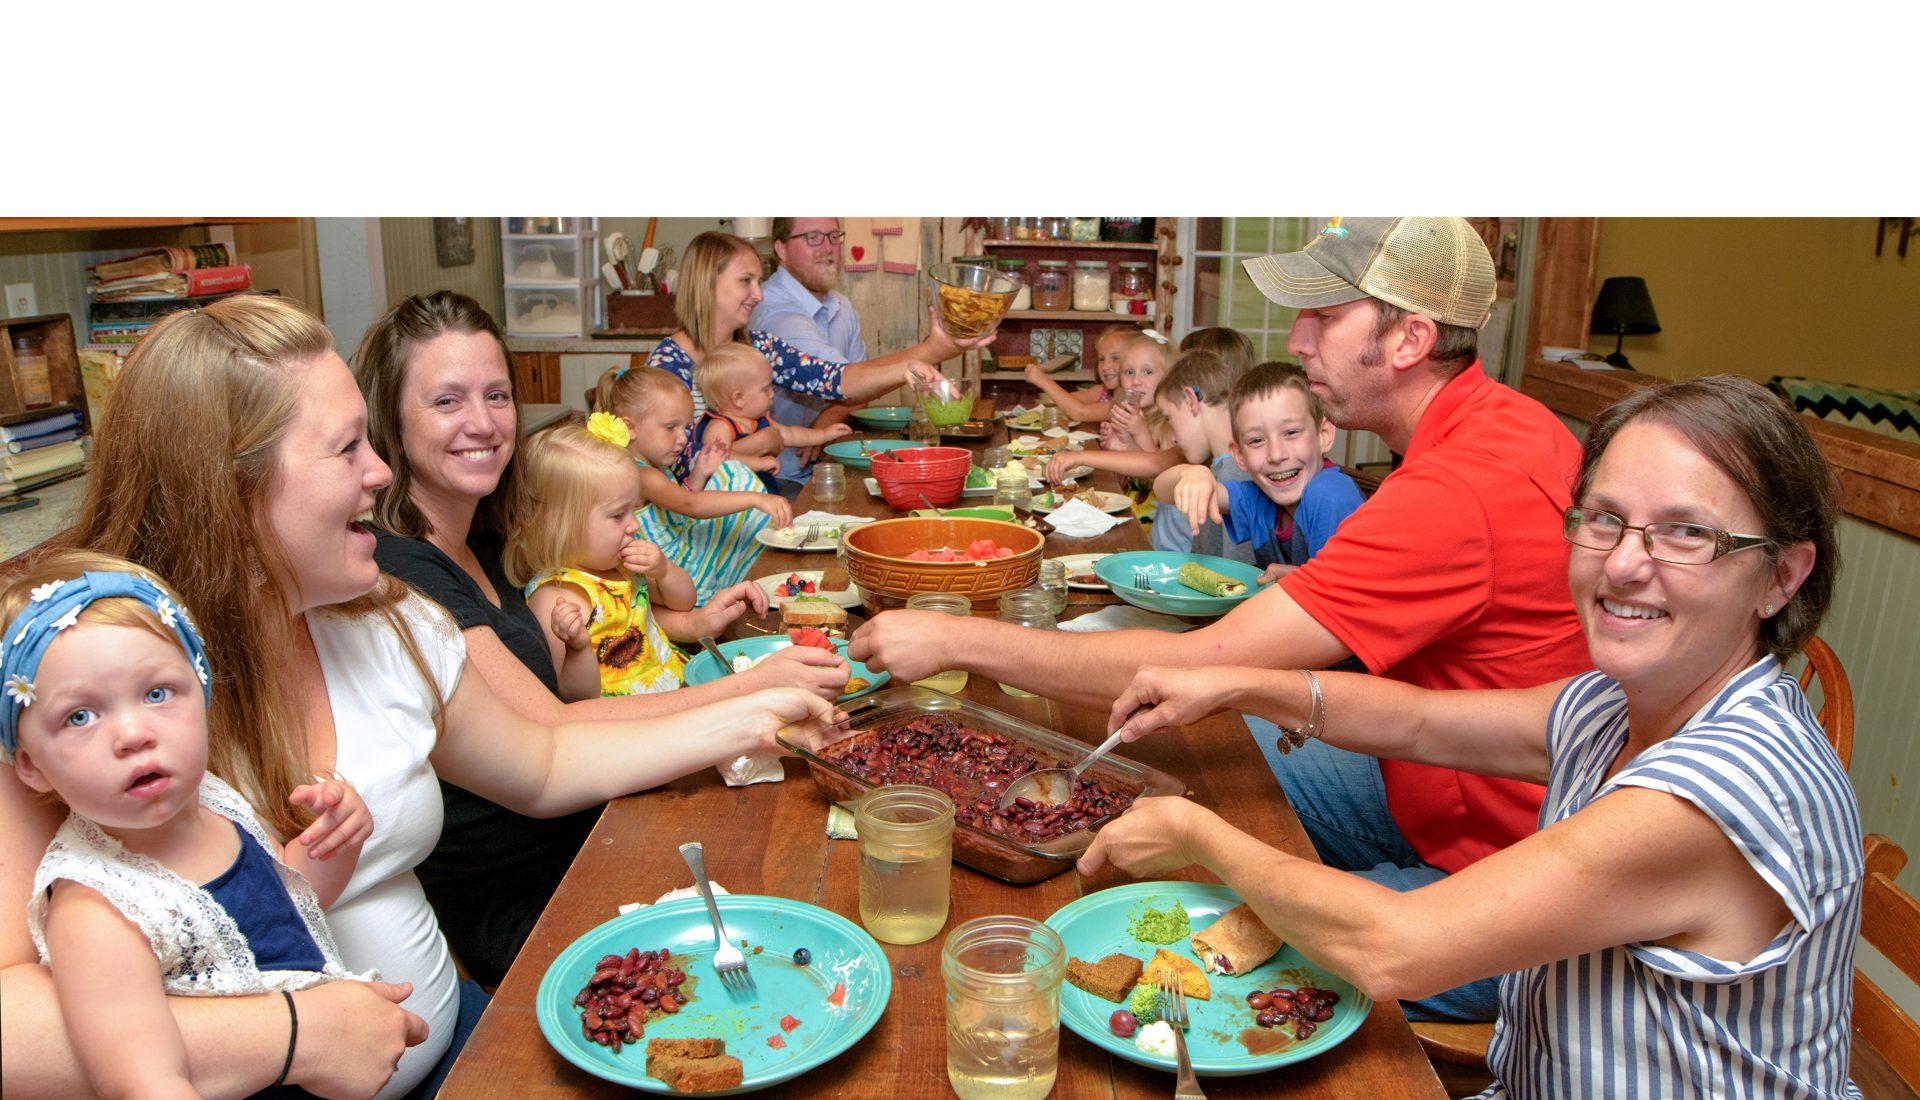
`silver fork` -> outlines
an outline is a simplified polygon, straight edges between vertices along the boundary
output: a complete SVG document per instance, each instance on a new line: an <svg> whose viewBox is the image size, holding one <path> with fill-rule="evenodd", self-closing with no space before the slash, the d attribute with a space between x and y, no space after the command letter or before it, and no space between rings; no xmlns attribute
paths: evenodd
<svg viewBox="0 0 1920 1100"><path fill-rule="evenodd" d="M819 536L820 530L820 524L814 523L809 526L806 537L800 545L806 546L810 546L816 541Z"/></svg>
<svg viewBox="0 0 1920 1100"><path fill-rule="evenodd" d="M1133 587L1139 590L1151 591L1151 576L1148 570L1142 567L1134 567L1133 572Z"/></svg>
<svg viewBox="0 0 1920 1100"><path fill-rule="evenodd" d="M679 850L694 877L696 885L705 903L714 928L717 945L713 960L714 968L723 987L734 993L751 993L755 987L744 953L730 942L720 917L704 866L703 847L698 841L680 845Z"/></svg>
<svg viewBox="0 0 1920 1100"><path fill-rule="evenodd" d="M1181 985L1177 974L1170 971L1161 973L1158 982L1160 997L1158 1011L1161 1019L1171 1026L1175 1034L1178 1068L1175 1095L1176 1100L1205 1100L1205 1096L1192 1070L1184 1035L1188 1022Z"/></svg>

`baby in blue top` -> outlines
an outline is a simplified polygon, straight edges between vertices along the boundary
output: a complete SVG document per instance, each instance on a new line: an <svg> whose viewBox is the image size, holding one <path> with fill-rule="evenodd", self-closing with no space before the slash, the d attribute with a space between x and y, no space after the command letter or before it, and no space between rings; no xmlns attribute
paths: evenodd
<svg viewBox="0 0 1920 1100"><path fill-rule="evenodd" d="M1253 368L1235 383L1228 399L1233 434L1229 454L1250 480L1222 482L1208 466L1184 465L1169 469L1156 480L1155 496L1175 504L1196 531L1209 521L1223 523L1228 539L1251 546L1255 563L1264 567L1262 584L1276 580L1321 550L1341 522L1363 503L1358 487L1345 473L1324 459L1336 433L1299 367L1271 362Z"/></svg>

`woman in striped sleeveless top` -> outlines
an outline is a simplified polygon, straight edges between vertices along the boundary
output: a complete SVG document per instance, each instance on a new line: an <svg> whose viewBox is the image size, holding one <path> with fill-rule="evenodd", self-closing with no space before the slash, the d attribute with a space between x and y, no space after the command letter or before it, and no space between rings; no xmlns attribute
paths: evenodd
<svg viewBox="0 0 1920 1100"><path fill-rule="evenodd" d="M1402 894L1276 850L1183 799L1149 799L1102 832L1080 865L1088 873L1109 862L1137 875L1200 863L1239 890L1273 931L1378 999L1413 997L1500 974L1501 1011L1488 1057L1496 1081L1483 1097L1859 1097L1848 1076L1853 952L1859 924L1863 860L1858 810L1844 770L1784 662L1814 632L1834 592L1837 485L1800 420L1754 382L1721 376L1642 390L1607 409L1588 436L1578 490L1565 519L1571 588L1596 671L1529 690L1434 692L1367 676L1231 668L1143 670L1112 712L1135 736L1233 707L1356 752L1546 783L1539 833L1432 886Z"/></svg>

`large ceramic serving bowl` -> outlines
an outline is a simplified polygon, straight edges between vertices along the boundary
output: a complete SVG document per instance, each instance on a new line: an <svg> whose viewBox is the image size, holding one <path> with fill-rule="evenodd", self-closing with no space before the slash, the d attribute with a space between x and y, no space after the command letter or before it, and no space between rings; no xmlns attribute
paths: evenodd
<svg viewBox="0 0 1920 1100"><path fill-rule="evenodd" d="M977 611L992 611L1000 594L1031 586L1036 581L1045 540L1038 532L1019 524L983 519L940 517L908 517L865 524L848 531L843 538L848 569L866 605L874 611L903 606L910 595L931 592L949 592L969 597ZM1015 551L1011 556L977 561L934 562L913 560L908 556L917 550L964 549L979 539L992 539L998 546Z"/></svg>

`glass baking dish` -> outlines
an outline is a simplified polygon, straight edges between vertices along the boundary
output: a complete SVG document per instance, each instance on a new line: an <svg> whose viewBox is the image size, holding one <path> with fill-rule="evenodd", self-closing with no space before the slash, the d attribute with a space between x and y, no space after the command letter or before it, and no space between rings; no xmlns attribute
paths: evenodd
<svg viewBox="0 0 1920 1100"><path fill-rule="evenodd" d="M852 736L834 744L838 745L876 731L890 729L927 714L944 714L980 730L1004 735L1069 768L1090 754L1093 746L968 700L904 684L871 695L851 718ZM1037 882L1069 869L1091 844L1094 834L1110 817L1094 821L1091 826L1032 844L1005 837L957 820L954 831L954 859L977 870L1016 885ZM1170 774L1112 753L1084 773L1113 787L1134 791L1136 797L1182 794L1186 785ZM848 771L842 765L782 738L781 744L807 761L813 780L832 802L850 802L876 785Z"/></svg>

